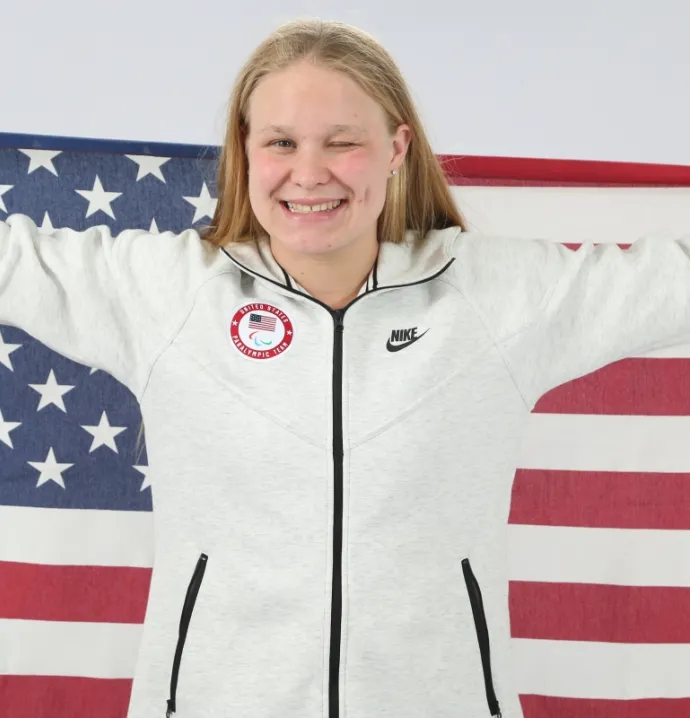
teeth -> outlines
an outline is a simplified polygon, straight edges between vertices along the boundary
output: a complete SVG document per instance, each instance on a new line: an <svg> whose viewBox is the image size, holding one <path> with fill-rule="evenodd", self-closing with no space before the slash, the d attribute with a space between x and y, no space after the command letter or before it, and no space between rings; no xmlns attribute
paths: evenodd
<svg viewBox="0 0 690 718"><path fill-rule="evenodd" d="M308 213L321 211L325 211L337 208L341 204L342 200L337 200L337 201L316 205L302 205L289 202L285 203L291 211L297 213Z"/></svg>

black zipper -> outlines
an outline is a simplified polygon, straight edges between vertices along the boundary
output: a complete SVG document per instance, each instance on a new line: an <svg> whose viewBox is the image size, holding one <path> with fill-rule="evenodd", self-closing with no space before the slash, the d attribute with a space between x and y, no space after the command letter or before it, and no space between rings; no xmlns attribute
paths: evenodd
<svg viewBox="0 0 690 718"><path fill-rule="evenodd" d="M333 360L333 435L334 489L333 562L331 604L331 644L329 668L329 718L339 718L339 678L342 613L342 547L343 495L343 456L342 397L342 382L344 315L345 309L332 312L335 324Z"/></svg>
<svg viewBox="0 0 690 718"><path fill-rule="evenodd" d="M192 614L207 564L208 556L202 552L198 560L187 590L180 621L178 639L172 670L170 688L170 696L167 702L166 718L170 718L176 711L176 696L179 673L183 650Z"/></svg>
<svg viewBox="0 0 690 718"><path fill-rule="evenodd" d="M501 718L501 710L494 690L490 656L490 641L487 622L480 587L472 570L469 559L465 558L461 563L472 610L480 651L487 701L491 716Z"/></svg>

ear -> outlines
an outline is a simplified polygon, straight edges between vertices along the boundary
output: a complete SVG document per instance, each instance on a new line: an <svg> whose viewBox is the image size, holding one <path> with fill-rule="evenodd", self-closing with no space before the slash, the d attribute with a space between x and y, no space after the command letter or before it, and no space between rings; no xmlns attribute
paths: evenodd
<svg viewBox="0 0 690 718"><path fill-rule="evenodd" d="M403 163L412 137L411 128L406 124L400 124L397 128L391 139L393 155L389 164L389 170L398 170Z"/></svg>

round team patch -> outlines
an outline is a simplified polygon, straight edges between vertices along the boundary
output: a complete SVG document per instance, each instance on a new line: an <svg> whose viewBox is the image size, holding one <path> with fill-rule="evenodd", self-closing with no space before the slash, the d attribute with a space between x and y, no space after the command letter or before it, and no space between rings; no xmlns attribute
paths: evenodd
<svg viewBox="0 0 690 718"><path fill-rule="evenodd" d="M232 343L241 354L248 358L260 360L274 358L282 354L291 346L294 336L294 329L292 321L282 310L270 304L262 303L251 303L243 305L236 310L230 322L228 335Z"/></svg>

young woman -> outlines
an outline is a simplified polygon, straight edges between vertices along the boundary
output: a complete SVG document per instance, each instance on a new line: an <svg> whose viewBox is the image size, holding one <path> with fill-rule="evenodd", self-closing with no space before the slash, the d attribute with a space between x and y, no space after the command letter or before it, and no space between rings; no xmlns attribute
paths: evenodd
<svg viewBox="0 0 690 718"><path fill-rule="evenodd" d="M690 241L636 242L631 250L585 245L576 252L546 241L516 241L467 233L396 64L373 38L347 25L307 21L283 26L256 49L236 79L219 173L217 211L209 231L153 235L130 229L113 238L106 227L41 235L32 219L16 214L0 225L0 321L21 327L66 357L107 371L131 389L141 403L154 482L156 559L129 717L178 716L184 718L449 718L522 715L510 668L506 525L521 424L541 393L631 353L690 340Z"/></svg>

